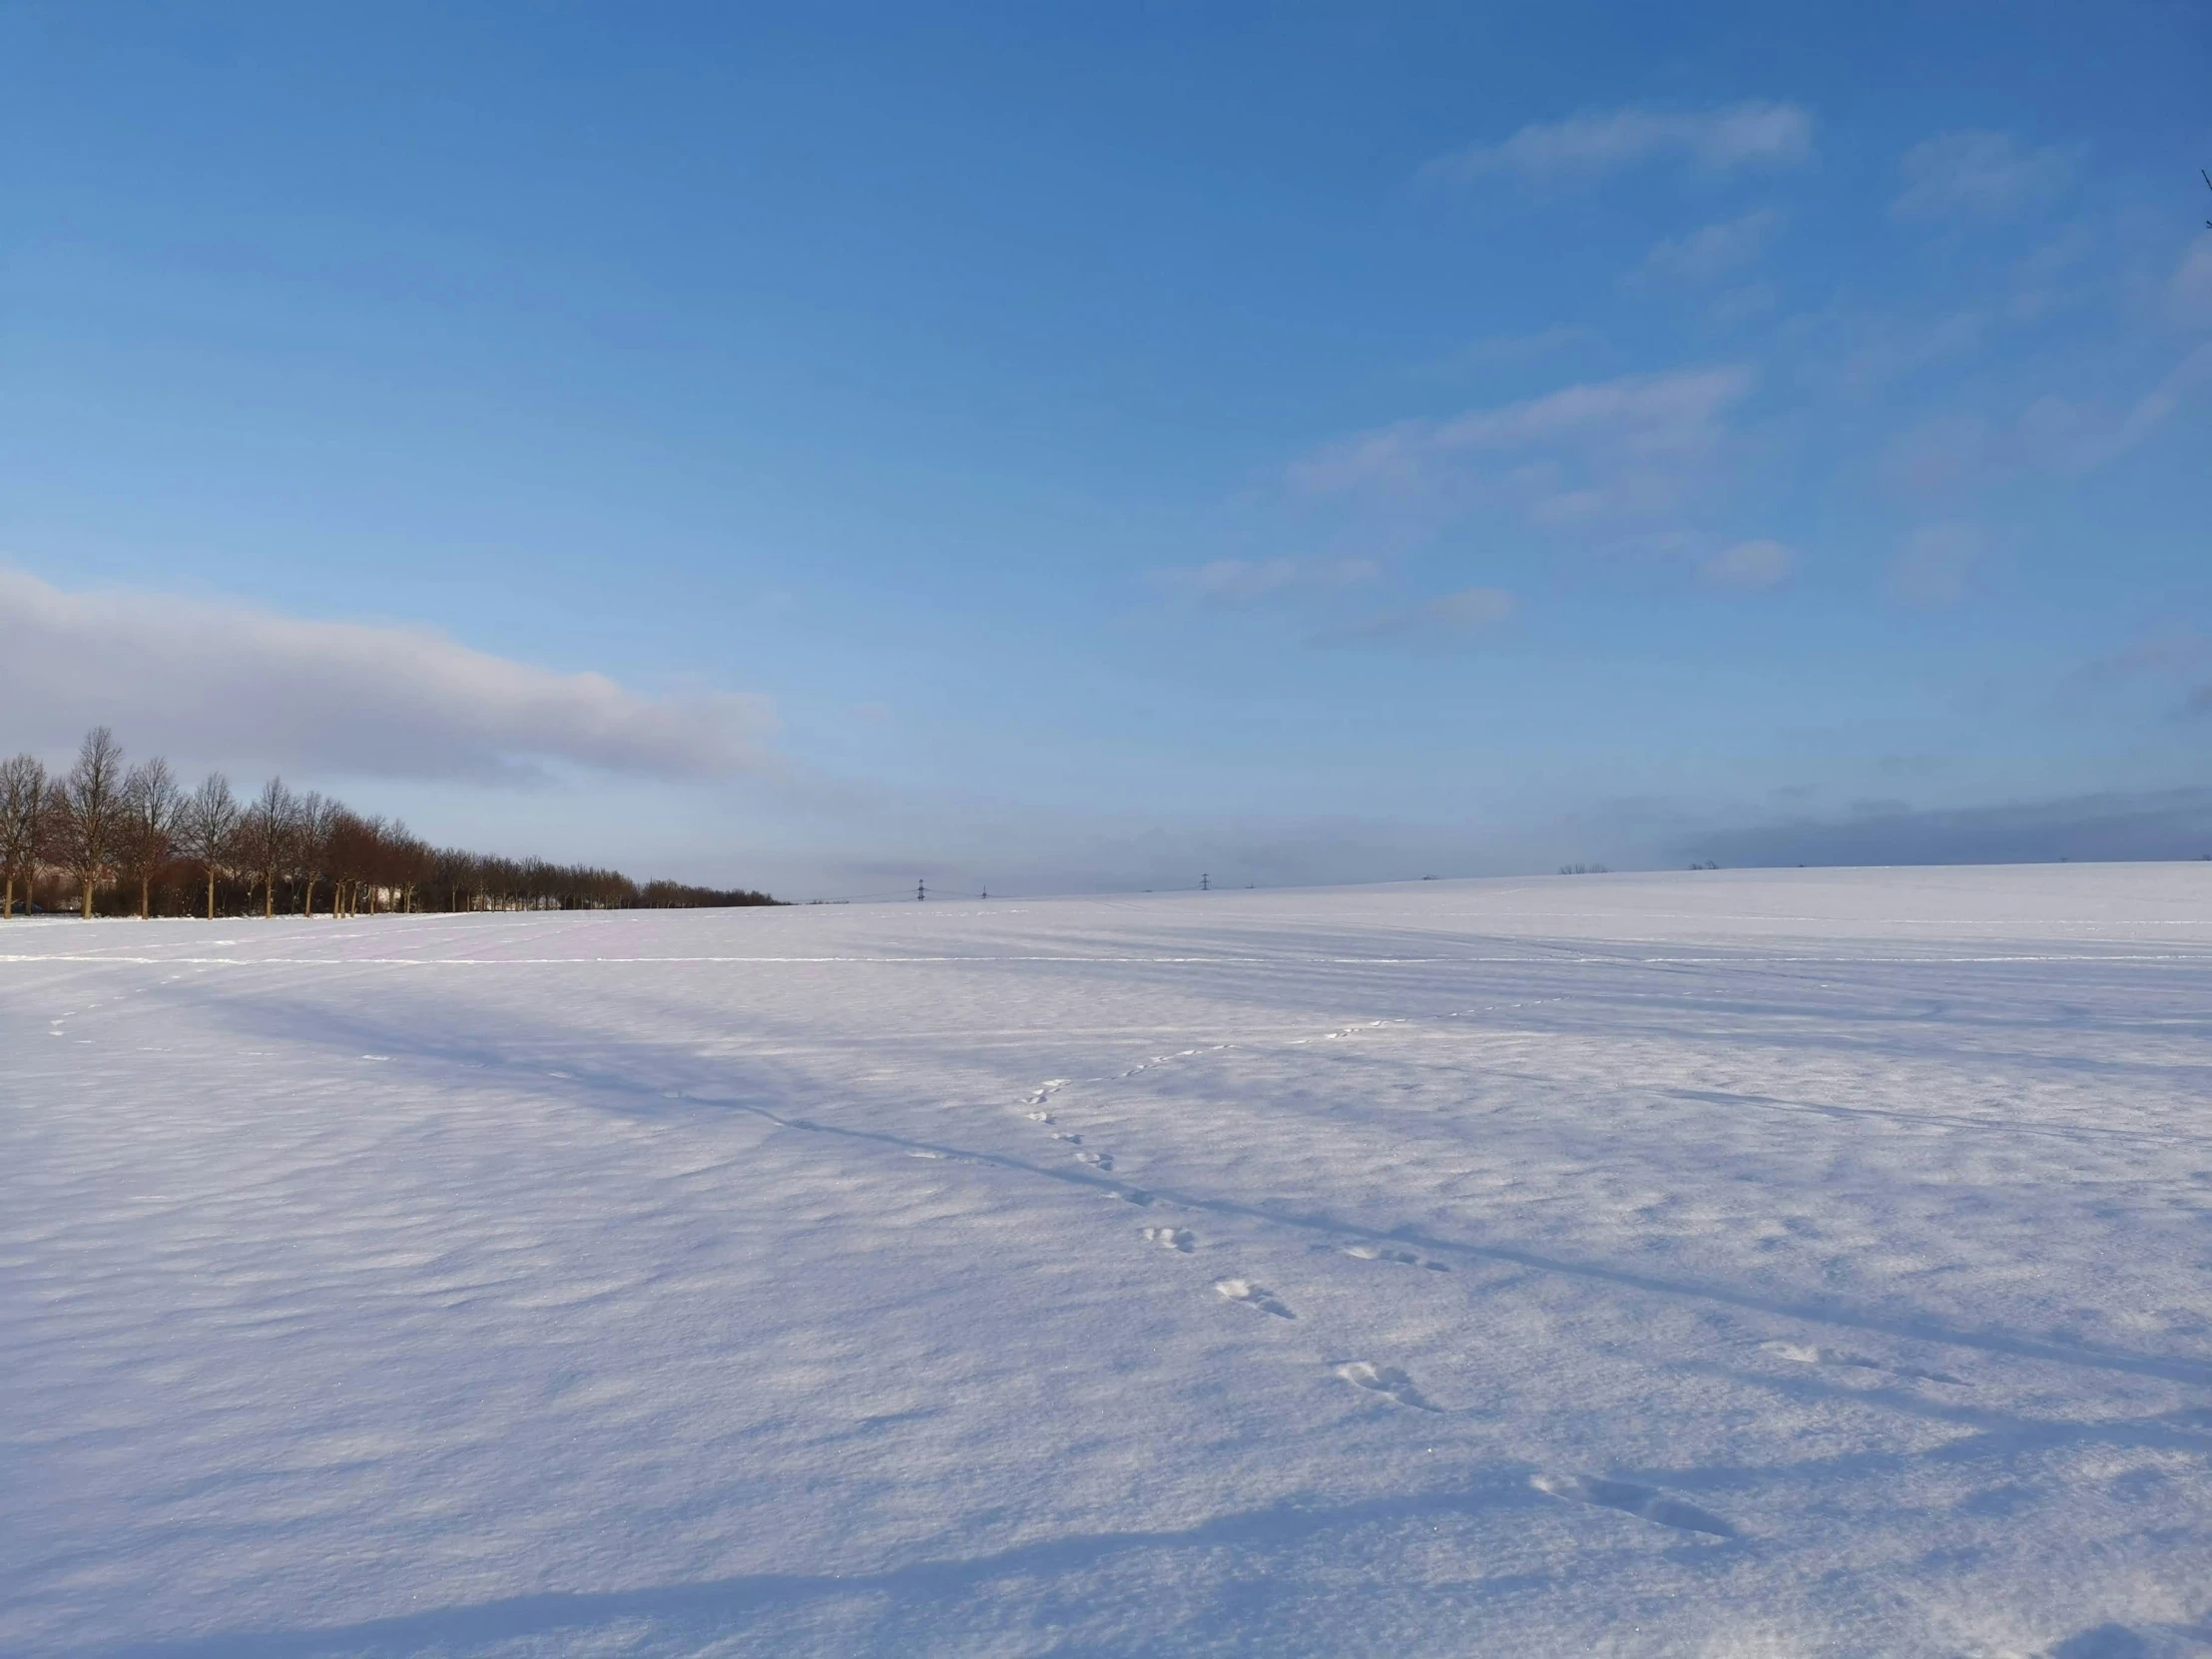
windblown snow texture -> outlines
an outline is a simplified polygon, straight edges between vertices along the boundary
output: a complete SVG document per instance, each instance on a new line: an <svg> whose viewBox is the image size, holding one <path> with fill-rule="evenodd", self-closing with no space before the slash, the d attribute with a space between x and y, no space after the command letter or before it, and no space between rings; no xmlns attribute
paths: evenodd
<svg viewBox="0 0 2212 1659"><path fill-rule="evenodd" d="M2184 1655L2212 1643L2212 865L1617 875L1320 891L751 911L0 926L0 1650L30 1656L1073 1654Z"/></svg>

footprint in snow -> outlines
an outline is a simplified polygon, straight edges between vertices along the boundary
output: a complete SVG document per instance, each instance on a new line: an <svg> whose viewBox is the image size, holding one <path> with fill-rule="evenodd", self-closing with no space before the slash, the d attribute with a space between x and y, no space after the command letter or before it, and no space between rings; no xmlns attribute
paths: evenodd
<svg viewBox="0 0 2212 1659"><path fill-rule="evenodd" d="M1191 1253L1195 1248L1195 1234L1187 1229L1161 1226L1142 1229L1142 1235L1146 1241L1180 1253Z"/></svg>
<svg viewBox="0 0 2212 1659"><path fill-rule="evenodd" d="M1076 1155L1077 1161L1094 1167L1103 1172L1111 1172L1114 1167L1114 1161L1110 1154L1095 1152L1081 1152Z"/></svg>
<svg viewBox="0 0 2212 1659"><path fill-rule="evenodd" d="M1233 1303L1258 1310L1283 1319L1296 1319L1292 1311L1271 1292L1264 1287L1243 1279L1225 1279L1216 1282L1214 1287L1221 1296Z"/></svg>
<svg viewBox="0 0 2212 1659"><path fill-rule="evenodd" d="M1359 1260L1382 1261L1394 1264L1416 1266L1432 1271L1447 1273L1451 1271L1446 1265L1424 1259L1411 1252L1363 1241L1340 1247L1343 1254Z"/></svg>
<svg viewBox="0 0 2212 1659"><path fill-rule="evenodd" d="M1396 1367L1380 1367L1365 1361L1340 1364L1334 1368L1336 1375L1357 1386L1380 1394L1399 1404L1418 1410L1436 1411L1440 1409L1421 1394L1406 1372Z"/></svg>
<svg viewBox="0 0 2212 1659"><path fill-rule="evenodd" d="M1055 1132L1052 1136L1052 1140L1074 1144L1080 1144L1082 1139L1080 1134L1061 1132Z"/></svg>
<svg viewBox="0 0 2212 1659"><path fill-rule="evenodd" d="M1630 1482L1582 1476L1539 1473L1530 1477L1530 1485L1538 1490L1562 1499L1616 1509L1660 1525L1727 1538L1738 1536L1737 1527L1723 1518L1653 1488Z"/></svg>
<svg viewBox="0 0 2212 1659"><path fill-rule="evenodd" d="M1966 1386L1965 1381L1943 1373L1917 1368L1891 1365L1874 1359L1816 1345L1776 1341L1761 1344L1761 1351L1777 1358L1799 1364L1822 1365L1879 1372L1904 1379Z"/></svg>

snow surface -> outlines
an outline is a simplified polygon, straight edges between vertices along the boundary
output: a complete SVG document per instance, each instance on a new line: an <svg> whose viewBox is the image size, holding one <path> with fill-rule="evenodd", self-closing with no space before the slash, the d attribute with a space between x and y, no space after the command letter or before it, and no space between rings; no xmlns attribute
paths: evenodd
<svg viewBox="0 0 2212 1659"><path fill-rule="evenodd" d="M2212 864L1617 875L1292 892L751 911L0 926L0 1648L13 1655L1198 1654L2169 1655L2212 1648L2212 1306L2206 1277L2212 1174Z"/></svg>

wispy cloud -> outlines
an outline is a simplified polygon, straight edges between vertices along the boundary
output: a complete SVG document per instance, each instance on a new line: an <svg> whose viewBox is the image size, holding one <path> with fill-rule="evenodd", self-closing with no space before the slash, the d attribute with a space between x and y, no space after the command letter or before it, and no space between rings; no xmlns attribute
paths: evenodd
<svg viewBox="0 0 2212 1659"><path fill-rule="evenodd" d="M1559 121L1526 125L1501 142L1471 147L1428 164L1430 176L1467 177L1504 173L1539 179L1595 174L1665 159L1684 161L1720 173L1752 166L1787 167L1802 163L1811 155L1813 123L1809 111L1787 102L1754 101L1701 111L1670 111L1639 107L1579 114Z"/></svg>
<svg viewBox="0 0 2212 1659"><path fill-rule="evenodd" d="M2180 412L2212 389L2212 340L2190 349L2148 389L2124 406L2050 393L2036 398L2013 418L1993 420L1975 412L1953 411L1929 417L1894 435L1877 465L1878 476L1891 493L1925 512L1953 514L1965 511L1972 498L2028 471L2078 478L2114 461L2151 439Z"/></svg>
<svg viewBox="0 0 2212 1659"><path fill-rule="evenodd" d="M1357 500L1434 523L1479 508L1514 508L1538 525L1569 529L1673 510L1695 471L1723 442L1726 414L1752 391L1755 376L1744 366L1724 366L1572 385L1536 398L1470 411L1444 421L1404 421L1326 445L1291 464L1285 478L1292 495L1312 500Z"/></svg>
<svg viewBox="0 0 2212 1659"><path fill-rule="evenodd" d="M2029 454L2044 467L2066 474L2085 473L2120 457L2146 440L2176 412L2212 384L2212 341L2196 346L2154 386L2116 418L2053 395L2038 399L2020 417L2020 434Z"/></svg>
<svg viewBox="0 0 2212 1659"><path fill-rule="evenodd" d="M1888 491L1928 511L1970 494L1998 478L2011 463L2010 445L1985 418L1971 413L1953 412L1925 418L1891 438L1877 470Z"/></svg>
<svg viewBox="0 0 2212 1659"><path fill-rule="evenodd" d="M2167 281L2164 299L2169 319L2177 327L2191 331L2212 329L2212 239L2200 235L2191 245Z"/></svg>
<svg viewBox="0 0 2212 1659"><path fill-rule="evenodd" d="M1731 220L1709 225L1682 237L1660 241L1647 255L1641 268L1645 274L1695 283L1711 282L1755 261L1779 224L1779 216L1771 210L1758 210Z"/></svg>
<svg viewBox="0 0 2212 1659"><path fill-rule="evenodd" d="M1517 608L1512 594L1498 588L1476 587L1428 599L1419 603L1382 612L1319 632L1308 642L1319 647L1392 642L1449 643L1469 641L1508 619Z"/></svg>
<svg viewBox="0 0 2212 1659"><path fill-rule="evenodd" d="M1679 842L1678 857L1715 857L1731 865L2030 862L2119 859L2193 859L2212 853L2212 789L2184 788L2156 792L2087 794L2057 800L1919 811L1901 803L1871 804L1840 820L1807 819L1705 833Z"/></svg>
<svg viewBox="0 0 2212 1659"><path fill-rule="evenodd" d="M1467 365L1486 365L1526 360L1598 339L1597 330L1586 325L1560 323L1527 333L1487 336L1470 344L1456 360Z"/></svg>
<svg viewBox="0 0 2212 1659"><path fill-rule="evenodd" d="M1848 353L1843 360L1840 377L1847 390L1870 394L1897 379L1943 360L1957 358L1973 351L1981 342L1988 328L1985 316L1969 309L1951 312L1931 321L1909 324L1886 322L1875 325L1874 336Z"/></svg>
<svg viewBox="0 0 2212 1659"><path fill-rule="evenodd" d="M775 724L772 707L762 696L717 693L651 698L595 673L564 674L469 648L427 629L304 620L245 606L129 589L69 593L23 572L0 569L0 615L7 618L6 650L0 652L0 704L20 718L20 741L61 750L91 724L112 724L133 745L204 763L282 767L316 774L513 781L556 761L618 773L677 778L723 777L758 769Z"/></svg>
<svg viewBox="0 0 2212 1659"><path fill-rule="evenodd" d="M1332 589L1352 587L1377 580L1382 572L1379 561L1365 558L1329 559L1285 557L1261 561L1222 559L1195 566L1152 571L1150 578L1157 586L1220 604L1244 603L1297 587Z"/></svg>
<svg viewBox="0 0 2212 1659"><path fill-rule="evenodd" d="M1794 551L1780 542L1770 539L1757 539L1740 542L1711 554L1700 562L1699 573L1708 584L1718 587L1745 590L1759 590L1773 587L1786 580L1798 561Z"/></svg>
<svg viewBox="0 0 2212 1659"><path fill-rule="evenodd" d="M1915 146L1903 159L1904 188L1893 204L1894 211L1906 217L1930 217L1962 214L1994 219L2051 200L2063 192L2075 174L2075 163L2068 154L2055 148L2023 149L2006 133L1974 129L1937 136Z"/></svg>
<svg viewBox="0 0 2212 1659"><path fill-rule="evenodd" d="M1532 360L1600 340L1599 331L1587 325L1559 323L1528 332L1495 334L1478 338L1457 349L1408 369L1408 376L1431 380L1457 378L1479 371Z"/></svg>
<svg viewBox="0 0 2212 1659"><path fill-rule="evenodd" d="M2087 664L2082 673L2091 680L2125 678L2146 673L2188 673L2212 667L2212 638L2191 631L2157 635Z"/></svg>
<svg viewBox="0 0 2212 1659"><path fill-rule="evenodd" d="M2077 678L2090 685L2143 678L2170 683L2182 681L2183 701L2180 712L2192 716L2212 715L2212 636L2185 630L2158 635L2085 665Z"/></svg>
<svg viewBox="0 0 2212 1659"><path fill-rule="evenodd" d="M1957 603L1964 595L1968 574L1984 553L1982 533L1970 524L1944 523L1920 526L1908 535L1891 560L1886 573L1886 588L1893 599L1919 608L1936 608Z"/></svg>

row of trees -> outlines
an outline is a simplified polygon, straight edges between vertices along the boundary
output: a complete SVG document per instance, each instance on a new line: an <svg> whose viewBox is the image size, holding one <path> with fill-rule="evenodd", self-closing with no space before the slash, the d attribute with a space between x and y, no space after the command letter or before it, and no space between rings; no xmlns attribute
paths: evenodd
<svg viewBox="0 0 2212 1659"><path fill-rule="evenodd" d="M219 772L188 792L158 757L131 766L107 727L88 733L73 768L58 778L27 753L0 763L0 917L14 916L19 886L29 907L41 882L67 881L73 903L90 919L102 894L146 917L181 894L212 918L220 908L314 914L318 897L332 917L385 910L559 909L770 904L768 894L747 890L719 890L660 880L641 885L619 871L485 855L429 845L399 823L362 815L316 793L295 794L276 778L242 802Z"/></svg>

